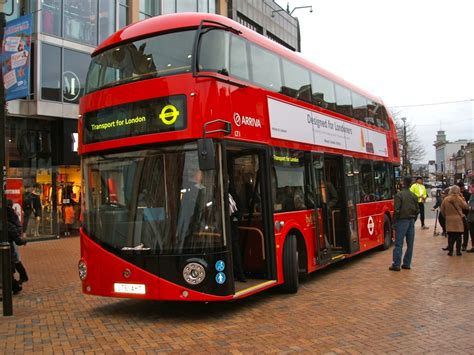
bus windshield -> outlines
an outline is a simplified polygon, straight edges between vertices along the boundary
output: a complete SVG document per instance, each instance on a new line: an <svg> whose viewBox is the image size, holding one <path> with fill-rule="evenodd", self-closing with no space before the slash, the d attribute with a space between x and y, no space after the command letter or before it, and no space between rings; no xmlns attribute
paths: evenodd
<svg viewBox="0 0 474 355"><path fill-rule="evenodd" d="M225 244L222 229L221 190L216 171L199 171L198 157L195 143L173 147L87 157L83 159L84 199L83 224L85 230L89 235L113 250L143 250L161 254L176 254L221 251Z"/></svg>
<svg viewBox="0 0 474 355"><path fill-rule="evenodd" d="M146 79L156 77L191 72L193 44L195 34L195 30L187 30L185 31L169 33L151 37L123 44L107 50L93 57L89 69L86 82L86 94L103 88L126 83L132 81Z"/></svg>

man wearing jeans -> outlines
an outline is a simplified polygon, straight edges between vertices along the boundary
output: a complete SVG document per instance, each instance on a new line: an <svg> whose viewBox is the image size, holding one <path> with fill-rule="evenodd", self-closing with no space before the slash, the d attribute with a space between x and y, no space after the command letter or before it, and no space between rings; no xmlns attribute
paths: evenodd
<svg viewBox="0 0 474 355"><path fill-rule="evenodd" d="M416 217L419 212L418 200L416 195L410 191L411 178L407 177L403 177L403 188L395 196L394 216L395 222L395 246L393 252L393 260L392 264L388 269L392 271L400 271L401 268L410 270L413 251L414 239L415 234L414 229L414 224ZM407 246L403 260L403 264L401 264L403 242L406 237Z"/></svg>

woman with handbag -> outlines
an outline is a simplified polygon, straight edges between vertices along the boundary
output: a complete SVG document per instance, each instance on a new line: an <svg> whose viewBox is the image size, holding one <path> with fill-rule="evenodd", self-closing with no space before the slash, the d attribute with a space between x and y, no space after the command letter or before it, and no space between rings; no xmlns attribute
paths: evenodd
<svg viewBox="0 0 474 355"><path fill-rule="evenodd" d="M452 257L454 244L456 244L456 255L461 256L461 237L465 229L465 224L467 222L463 213L463 210L468 209L468 205L461 194L458 186L455 185L450 188L448 196L443 201L441 205L441 212L444 216L446 220L446 229L448 236L448 249L449 247L448 255Z"/></svg>

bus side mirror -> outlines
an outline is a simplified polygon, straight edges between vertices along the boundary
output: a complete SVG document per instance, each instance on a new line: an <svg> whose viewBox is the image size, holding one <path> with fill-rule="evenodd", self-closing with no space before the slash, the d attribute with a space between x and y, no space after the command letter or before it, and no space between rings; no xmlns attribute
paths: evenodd
<svg viewBox="0 0 474 355"><path fill-rule="evenodd" d="M199 169L203 171L210 170L216 170L215 162L216 156L215 150L215 146L212 139L208 138L200 139L199 138L198 142L198 149Z"/></svg>

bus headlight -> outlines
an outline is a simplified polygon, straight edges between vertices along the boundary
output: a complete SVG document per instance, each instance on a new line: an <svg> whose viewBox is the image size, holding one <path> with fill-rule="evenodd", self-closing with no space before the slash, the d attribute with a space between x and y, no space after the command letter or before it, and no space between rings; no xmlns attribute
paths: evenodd
<svg viewBox="0 0 474 355"><path fill-rule="evenodd" d="M204 266L196 262L191 262L186 265L183 270L183 276L185 281L189 284L193 285L197 285L201 283L205 278L206 274Z"/></svg>
<svg viewBox="0 0 474 355"><path fill-rule="evenodd" d="M87 275L87 266L85 262L86 261L80 260L78 264L78 266L79 278L83 281L86 279Z"/></svg>

